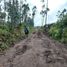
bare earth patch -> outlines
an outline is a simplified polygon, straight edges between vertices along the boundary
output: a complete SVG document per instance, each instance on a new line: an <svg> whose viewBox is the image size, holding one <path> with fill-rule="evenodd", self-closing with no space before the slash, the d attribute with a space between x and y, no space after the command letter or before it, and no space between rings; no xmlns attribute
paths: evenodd
<svg viewBox="0 0 67 67"><path fill-rule="evenodd" d="M5 54L0 55L0 67L67 67L67 50L64 46L63 44L56 42L45 35L41 32L36 32L32 34L28 37L28 38L15 45L15 46L8 49Z"/></svg>

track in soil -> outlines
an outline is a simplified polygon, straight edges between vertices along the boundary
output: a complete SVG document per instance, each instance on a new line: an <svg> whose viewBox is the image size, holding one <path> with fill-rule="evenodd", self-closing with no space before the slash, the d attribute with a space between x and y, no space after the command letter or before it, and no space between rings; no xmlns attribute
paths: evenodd
<svg viewBox="0 0 67 67"><path fill-rule="evenodd" d="M8 49L4 55L0 55L0 67L67 67L67 50L64 45L51 39L45 35L41 32L40 33L36 32L32 34L26 39L17 44L13 47Z"/></svg>

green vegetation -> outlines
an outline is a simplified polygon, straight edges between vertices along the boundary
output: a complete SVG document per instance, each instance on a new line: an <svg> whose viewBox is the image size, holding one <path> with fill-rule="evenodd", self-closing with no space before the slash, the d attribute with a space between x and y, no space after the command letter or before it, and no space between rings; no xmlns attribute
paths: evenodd
<svg viewBox="0 0 67 67"><path fill-rule="evenodd" d="M0 51L2 51L10 47L15 45L16 42L25 38L24 31L24 25L26 24L22 23L17 26L17 27L12 30L11 31L7 23L3 25L0 25ZM30 34L32 32L34 28L30 26L29 27Z"/></svg>
<svg viewBox="0 0 67 67"><path fill-rule="evenodd" d="M67 43L67 10L65 8L63 11L59 13L58 17L59 17L58 21L50 26L49 32L50 36L53 36L51 37L57 40L62 42L63 43Z"/></svg>
<svg viewBox="0 0 67 67"><path fill-rule="evenodd" d="M11 46L13 46L18 39L22 38L23 33L19 30L22 30L18 28L20 27L16 28L15 27L13 31L8 29L10 28L5 24L6 25L1 26L3 25L0 25L0 49L1 51Z"/></svg>
<svg viewBox="0 0 67 67"><path fill-rule="evenodd" d="M29 28L30 34L34 29L34 16L33 18L34 14L32 17L29 16L33 14L29 14L30 8L29 9L29 4L27 3L28 4L23 3L25 2L21 0L19 4L19 0L8 0L10 1L3 0L5 1L0 1L0 3L3 2L4 4L3 8L1 5L0 8L0 51L2 51L12 46L14 46L14 44L20 40L25 38L24 31L24 27L25 25Z"/></svg>

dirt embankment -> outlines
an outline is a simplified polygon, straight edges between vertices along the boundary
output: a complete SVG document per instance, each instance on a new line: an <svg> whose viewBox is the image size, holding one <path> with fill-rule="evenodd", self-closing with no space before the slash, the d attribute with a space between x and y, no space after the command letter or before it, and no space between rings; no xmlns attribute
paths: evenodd
<svg viewBox="0 0 67 67"><path fill-rule="evenodd" d="M6 54L0 55L0 67L67 67L67 49L61 44L57 42L56 42L53 40L47 37L47 36L40 32L35 32L32 34L26 39L17 44L13 47L8 49L5 53Z"/></svg>

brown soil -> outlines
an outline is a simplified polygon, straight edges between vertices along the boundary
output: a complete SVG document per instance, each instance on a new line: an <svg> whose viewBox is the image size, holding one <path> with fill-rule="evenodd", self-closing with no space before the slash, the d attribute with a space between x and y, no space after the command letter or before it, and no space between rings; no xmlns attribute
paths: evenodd
<svg viewBox="0 0 67 67"><path fill-rule="evenodd" d="M51 39L42 33L40 32L36 32L38 33L34 32L36 33L31 34L28 38L15 45L15 46L8 49L5 53L1 54L0 55L0 67L67 67L67 50L64 45Z"/></svg>

